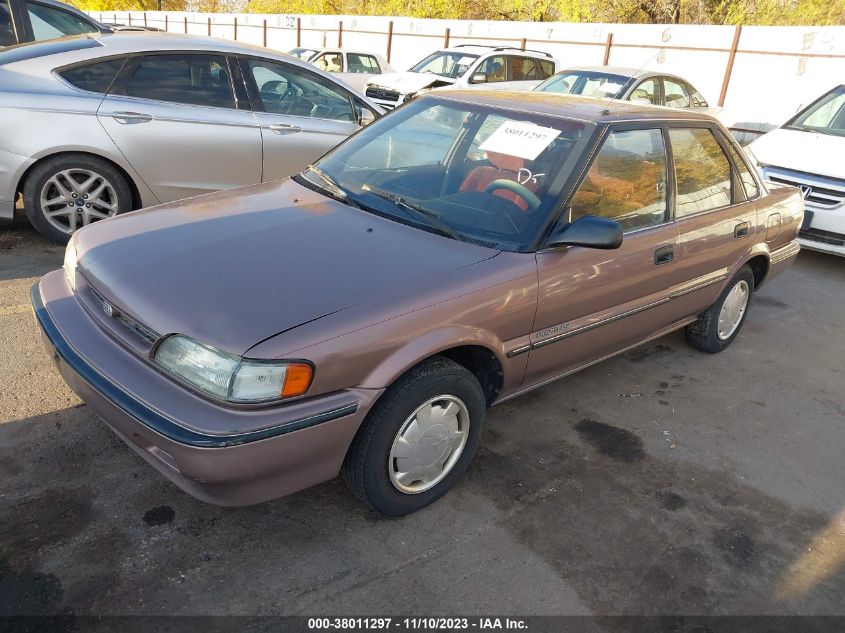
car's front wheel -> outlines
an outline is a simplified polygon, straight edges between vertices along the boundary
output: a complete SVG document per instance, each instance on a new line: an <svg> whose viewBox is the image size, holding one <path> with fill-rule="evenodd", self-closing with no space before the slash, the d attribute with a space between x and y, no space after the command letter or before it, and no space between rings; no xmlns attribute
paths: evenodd
<svg viewBox="0 0 845 633"><path fill-rule="evenodd" d="M694 322L686 327L686 338L690 345L700 350L710 353L718 353L728 347L738 334L747 316L754 288L754 274L748 265L742 267L723 291L715 303Z"/></svg>
<svg viewBox="0 0 845 633"><path fill-rule="evenodd" d="M74 231L91 223L132 209L132 194L125 177L112 165L103 159L85 154L67 154L46 159L35 167L26 179L23 190L25 210L30 221L39 232L51 241L61 244L66 244Z"/></svg>
<svg viewBox="0 0 845 633"><path fill-rule="evenodd" d="M464 367L444 357L435 357L412 369L391 386L369 414L355 438L343 464L343 477L353 493L369 506L385 515L399 516L411 513L433 502L450 489L465 470L475 453L486 411L486 403L483 391L476 377Z"/></svg>

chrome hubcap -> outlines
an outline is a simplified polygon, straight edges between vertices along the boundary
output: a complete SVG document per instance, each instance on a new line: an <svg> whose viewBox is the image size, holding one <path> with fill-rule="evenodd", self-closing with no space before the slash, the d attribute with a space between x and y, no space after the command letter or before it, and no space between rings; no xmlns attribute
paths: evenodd
<svg viewBox="0 0 845 633"><path fill-rule="evenodd" d="M449 473L460 458L468 438L470 419L466 405L458 398L448 395L441 395L426 401L409 416L398 431L390 451L388 469L392 484L401 492L409 494L421 493L434 487Z"/></svg>
<svg viewBox="0 0 845 633"><path fill-rule="evenodd" d="M116 193L112 185L102 175L87 169L72 168L56 173L46 182L41 191L40 198L41 209L45 217L52 226L62 232L68 234L97 220L104 219L118 213L118 202Z"/></svg>
<svg viewBox="0 0 845 633"><path fill-rule="evenodd" d="M747 307L750 294L750 289L748 283L744 280L740 280L731 290L725 300L719 314L717 335L721 340L725 340L731 337L739 326Z"/></svg>

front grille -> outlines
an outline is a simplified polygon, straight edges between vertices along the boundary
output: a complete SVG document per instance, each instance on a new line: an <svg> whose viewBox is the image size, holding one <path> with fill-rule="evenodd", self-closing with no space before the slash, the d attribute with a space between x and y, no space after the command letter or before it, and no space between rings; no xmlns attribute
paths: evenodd
<svg viewBox="0 0 845 633"><path fill-rule="evenodd" d="M368 98L378 99L396 102L399 98L399 93L398 91L380 88L368 87L365 93Z"/></svg>
<svg viewBox="0 0 845 633"><path fill-rule="evenodd" d="M843 234L811 228L803 229L799 232L799 237L811 241L837 246L845 246L845 234Z"/></svg>
<svg viewBox="0 0 845 633"><path fill-rule="evenodd" d="M801 191L807 205L821 209L834 209L845 204L845 181L823 177L796 171L770 167L765 167L764 172L766 179L774 183L798 187Z"/></svg>
<svg viewBox="0 0 845 633"><path fill-rule="evenodd" d="M92 286L89 285L91 296L95 299L98 308L100 308L105 315L110 317L121 324L148 344L151 345L159 338L159 335L132 317L119 310L106 300L104 296Z"/></svg>

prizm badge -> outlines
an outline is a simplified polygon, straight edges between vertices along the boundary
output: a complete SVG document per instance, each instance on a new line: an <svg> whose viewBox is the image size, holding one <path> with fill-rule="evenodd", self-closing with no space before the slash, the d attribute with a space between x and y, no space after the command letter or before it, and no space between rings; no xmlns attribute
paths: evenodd
<svg viewBox="0 0 845 633"><path fill-rule="evenodd" d="M556 325L540 331L536 334L536 338L539 339L544 338L558 334L566 330L570 327L570 323L566 322L558 325Z"/></svg>
<svg viewBox="0 0 845 633"><path fill-rule="evenodd" d="M813 190L811 186L805 185L801 185L799 188L801 192L804 199L806 199L811 195Z"/></svg>
<svg viewBox="0 0 845 633"><path fill-rule="evenodd" d="M113 306L108 302L107 301L103 301L102 307L103 311L107 317L112 317L114 312Z"/></svg>

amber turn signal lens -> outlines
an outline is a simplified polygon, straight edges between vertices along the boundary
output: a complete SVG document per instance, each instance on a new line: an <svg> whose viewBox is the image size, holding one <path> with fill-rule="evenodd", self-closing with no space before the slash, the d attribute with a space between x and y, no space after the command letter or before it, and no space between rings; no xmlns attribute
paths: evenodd
<svg viewBox="0 0 845 633"><path fill-rule="evenodd" d="M284 398L302 395L307 391L310 386L313 375L313 370L310 365L303 363L293 363L287 365L285 378L280 395Z"/></svg>

